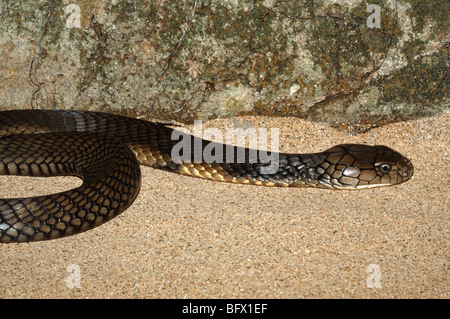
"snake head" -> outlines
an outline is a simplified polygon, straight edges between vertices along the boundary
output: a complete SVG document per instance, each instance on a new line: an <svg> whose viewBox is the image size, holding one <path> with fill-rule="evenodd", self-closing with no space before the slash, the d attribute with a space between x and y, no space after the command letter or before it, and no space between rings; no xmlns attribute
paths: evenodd
<svg viewBox="0 0 450 319"><path fill-rule="evenodd" d="M322 186L329 187L347 189L355 189L394 185L404 182L411 178L414 170L411 161L399 153L388 147L381 145L377 145L373 146L357 144L341 144L333 147L323 152L324 156L323 163L318 166L327 167L319 179L323 181Z"/></svg>

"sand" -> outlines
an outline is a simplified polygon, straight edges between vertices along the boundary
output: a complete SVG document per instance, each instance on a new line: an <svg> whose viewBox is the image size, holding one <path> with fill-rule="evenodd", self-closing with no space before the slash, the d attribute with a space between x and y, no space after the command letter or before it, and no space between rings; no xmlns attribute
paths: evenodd
<svg viewBox="0 0 450 319"><path fill-rule="evenodd" d="M335 144L352 142L387 145L408 156L415 166L415 174L411 180L398 186L357 191L336 191L302 188L273 188L212 182L142 167L143 182L139 197L128 210L113 220L95 229L75 236L45 242L0 245L0 298L449 298L449 222L449 173L450 117L449 113L430 119L425 119L388 125L357 136L334 130L325 125L308 123L299 119L251 117L238 118L238 122L264 128L280 128L280 147L285 152L307 152L323 150ZM0 197L56 192L73 186L73 180L42 179L38 181L13 177L1 177ZM230 120L217 120L204 123L204 127L233 127L237 123Z"/></svg>

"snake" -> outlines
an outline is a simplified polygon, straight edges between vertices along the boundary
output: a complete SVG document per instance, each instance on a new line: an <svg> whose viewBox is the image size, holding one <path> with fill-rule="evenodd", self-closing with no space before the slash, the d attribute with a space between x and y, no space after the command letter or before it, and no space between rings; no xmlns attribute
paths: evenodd
<svg viewBox="0 0 450 319"><path fill-rule="evenodd" d="M393 185L407 181L413 174L413 166L410 160L387 146L358 144L340 144L318 153L295 154L271 152L269 157L260 156L257 149L214 142L183 132L170 124L93 111L31 109L0 111L0 175L43 176L77 176L83 181L80 187L54 194L22 198L10 198L0 199L0 243L27 242L55 239L80 233L96 227L112 219L127 209L137 197L141 184L140 165L215 181L266 186L295 187L310 187L340 190L351 190Z"/></svg>

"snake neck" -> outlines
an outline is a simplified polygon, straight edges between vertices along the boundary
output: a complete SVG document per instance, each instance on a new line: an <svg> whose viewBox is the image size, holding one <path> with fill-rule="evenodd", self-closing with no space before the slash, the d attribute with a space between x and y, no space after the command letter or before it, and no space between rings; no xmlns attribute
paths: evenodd
<svg viewBox="0 0 450 319"><path fill-rule="evenodd" d="M160 153L156 154L146 150L139 149L136 153L142 164L156 168L163 169L177 173L212 180L236 183L270 186L297 187L313 186L318 187L327 187L315 180L322 172L324 166L325 153L303 154L289 154L274 152L270 152L234 146L208 141L189 135L183 146L174 141L165 144L165 148L159 147ZM151 154L148 159L143 157L144 153ZM131 149L135 148L130 144Z"/></svg>
<svg viewBox="0 0 450 319"><path fill-rule="evenodd" d="M254 167L255 171L259 173L262 180L268 180L276 186L304 187L309 186L325 188L333 188L325 183L321 183L319 178L324 174L326 169L330 166L325 161L327 153L297 154L273 153L271 162L264 164L256 164Z"/></svg>

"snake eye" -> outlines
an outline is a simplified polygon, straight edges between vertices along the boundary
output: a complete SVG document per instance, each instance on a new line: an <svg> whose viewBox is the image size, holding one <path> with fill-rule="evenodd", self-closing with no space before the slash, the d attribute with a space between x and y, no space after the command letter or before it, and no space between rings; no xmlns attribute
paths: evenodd
<svg viewBox="0 0 450 319"><path fill-rule="evenodd" d="M378 168L381 173L386 174L390 173L391 169L391 165L387 163L382 163L378 165Z"/></svg>

